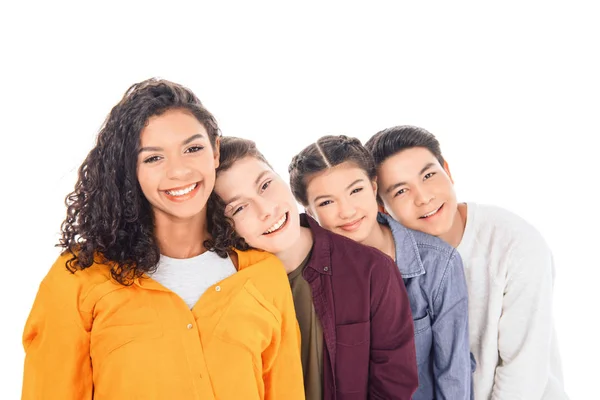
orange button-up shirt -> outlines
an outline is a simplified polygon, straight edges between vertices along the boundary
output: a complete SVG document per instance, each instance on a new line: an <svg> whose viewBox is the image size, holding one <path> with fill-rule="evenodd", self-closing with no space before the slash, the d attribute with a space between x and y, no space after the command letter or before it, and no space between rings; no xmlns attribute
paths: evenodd
<svg viewBox="0 0 600 400"><path fill-rule="evenodd" d="M69 256L60 256L41 284L25 328L23 342L26 351L22 399L175 399L179 400L194 399L304 399L299 347L300 341L291 293L286 274L279 260L269 253L250 251L238 253L238 272L209 288L191 311L180 297L150 278L137 279L132 286L123 286L112 280L108 266L99 264L73 274L66 270L65 263Z"/></svg>

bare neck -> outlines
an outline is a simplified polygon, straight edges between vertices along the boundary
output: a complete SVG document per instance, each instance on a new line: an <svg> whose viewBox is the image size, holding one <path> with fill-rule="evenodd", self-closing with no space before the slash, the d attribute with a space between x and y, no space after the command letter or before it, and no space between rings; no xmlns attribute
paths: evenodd
<svg viewBox="0 0 600 400"><path fill-rule="evenodd" d="M311 250L314 242L310 229L305 227L301 227L300 236L296 243L293 243L290 247L275 254L282 262L287 273L289 274L298 268L305 259Z"/></svg>
<svg viewBox="0 0 600 400"><path fill-rule="evenodd" d="M184 259L194 257L205 252L204 241L210 238L207 228L206 217L206 208L199 214L191 218L183 220L157 213L155 215L155 234L160 250L161 254L173 258Z"/></svg>
<svg viewBox="0 0 600 400"><path fill-rule="evenodd" d="M456 248L460 243L464 234L467 218L467 205L464 203L459 203L457 209L452 225L449 231L444 234L439 236L443 240L452 246Z"/></svg>
<svg viewBox="0 0 600 400"><path fill-rule="evenodd" d="M381 251L390 257L394 260L396 259L395 249L395 245L392 233L390 228L386 224L381 224L377 222L374 226L369 236L361 243L368 246L373 247Z"/></svg>

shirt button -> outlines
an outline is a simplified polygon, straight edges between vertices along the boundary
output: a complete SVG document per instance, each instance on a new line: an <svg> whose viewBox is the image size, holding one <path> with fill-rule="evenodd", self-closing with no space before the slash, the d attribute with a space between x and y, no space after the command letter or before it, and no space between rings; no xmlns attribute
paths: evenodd
<svg viewBox="0 0 600 400"><path fill-rule="evenodd" d="M192 325L191 323L187 325L187 329L192 329L193 327L193 323Z"/></svg>
<svg viewBox="0 0 600 400"><path fill-rule="evenodd" d="M326 272L330 269L328 268L330 267L326 266L322 269Z"/></svg>
<svg viewBox="0 0 600 400"><path fill-rule="evenodd" d="M218 293L219 292L221 291L221 287L220 286L216 286L215 289Z"/></svg>

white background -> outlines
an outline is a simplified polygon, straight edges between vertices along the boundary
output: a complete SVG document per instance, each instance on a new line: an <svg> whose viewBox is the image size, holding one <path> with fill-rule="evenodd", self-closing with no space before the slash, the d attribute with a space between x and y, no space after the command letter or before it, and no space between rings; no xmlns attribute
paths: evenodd
<svg viewBox="0 0 600 400"><path fill-rule="evenodd" d="M2 265L0 365L0 399L17 399L20 395L23 355L21 333L39 283L59 252L54 246L65 211L63 200L75 183L76 169L91 148L104 118L130 84L152 76L160 76L189 86L216 116L224 134L253 138L278 171L287 179L287 163L296 152L323 134L349 134L365 140L381 128L399 124L421 125L438 136L456 182L459 199L497 204L519 213L538 228L554 250L557 266L555 313L567 389L572 399L587 399L596 392L599 354L597 325L600 254L598 243L598 135L600 131L599 16L590 3L566 2L553 4L524 2L490 4L448 2L423 5L394 5L370 2L367 8L343 3L222 2L211 5L172 3L168 6L149 3L102 4L92 8L76 3L52 2L5 5L0 10L1 71L0 114L2 190Z"/></svg>

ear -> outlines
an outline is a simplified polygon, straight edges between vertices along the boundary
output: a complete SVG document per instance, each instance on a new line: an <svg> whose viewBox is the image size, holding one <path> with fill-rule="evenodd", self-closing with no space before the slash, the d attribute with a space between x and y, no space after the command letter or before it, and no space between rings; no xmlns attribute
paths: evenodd
<svg viewBox="0 0 600 400"><path fill-rule="evenodd" d="M215 141L214 150L214 163L215 169L218 168L218 167L220 163L220 143L221 139L220 137L216 137Z"/></svg>
<svg viewBox="0 0 600 400"><path fill-rule="evenodd" d="M449 167L448 163L445 159L444 162L443 168L449 177L452 183L454 184L454 183Z"/></svg>

